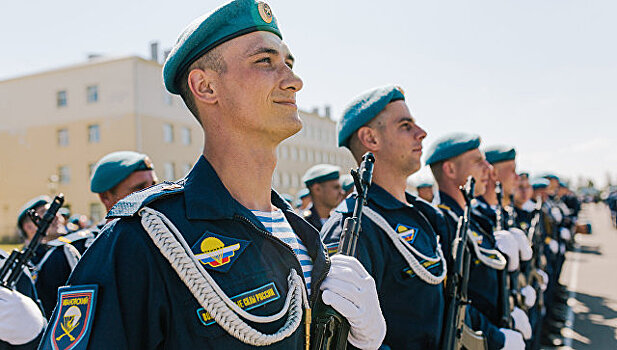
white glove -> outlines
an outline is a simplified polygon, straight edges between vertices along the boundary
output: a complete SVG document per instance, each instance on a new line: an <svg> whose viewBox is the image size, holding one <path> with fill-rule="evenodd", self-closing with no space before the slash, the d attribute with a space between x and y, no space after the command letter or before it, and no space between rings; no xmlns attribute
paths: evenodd
<svg viewBox="0 0 617 350"><path fill-rule="evenodd" d="M512 272L517 270L519 266L519 245L516 240L510 232L505 230L503 230L494 232L494 236L496 240L496 245L499 250L503 253L507 255L508 259L508 271Z"/></svg>
<svg viewBox="0 0 617 350"><path fill-rule="evenodd" d="M558 224L562 223L563 217L560 209L556 207L552 207L550 211L551 214Z"/></svg>
<svg viewBox="0 0 617 350"><path fill-rule="evenodd" d="M528 286L523 287L520 292L521 294L524 298L524 302L526 306L530 308L534 306L536 301L536 292L534 288L533 287L528 285Z"/></svg>
<svg viewBox="0 0 617 350"><path fill-rule="evenodd" d="M565 243L561 242L559 244L559 250L561 255L565 254L566 250L566 246Z"/></svg>
<svg viewBox="0 0 617 350"><path fill-rule="evenodd" d="M514 328L520 332L526 340L530 339L532 335L532 329L528 317L524 311L517 307L514 307L513 312L512 310L511 316L514 322Z"/></svg>
<svg viewBox="0 0 617 350"><path fill-rule="evenodd" d="M18 292L0 286L0 339L12 345L20 345L25 344L33 340L39 335L46 325L46 321L36 303L28 297Z"/></svg>
<svg viewBox="0 0 617 350"><path fill-rule="evenodd" d="M566 241L571 239L571 232L568 228L562 227L560 230L560 236L563 240L567 240Z"/></svg>
<svg viewBox="0 0 617 350"><path fill-rule="evenodd" d="M553 254L557 254L557 253L559 250L559 245L557 241L552 239L550 239L550 241L548 245L550 250Z"/></svg>
<svg viewBox="0 0 617 350"><path fill-rule="evenodd" d="M544 291L548 288L547 287L549 281L549 277L545 271L538 269L536 271L538 275L542 278L542 281L539 281L541 290Z"/></svg>
<svg viewBox="0 0 617 350"><path fill-rule="evenodd" d="M322 297L324 303L331 306L349 321L351 328L348 340L355 347L362 349L378 349L386 335L386 323L381 311L374 280L357 259L352 257L336 254L331 257L331 269L320 287L323 292Z"/></svg>
<svg viewBox="0 0 617 350"><path fill-rule="evenodd" d="M519 332L509 329L503 328L499 330L505 335L505 341L504 346L501 350L525 350L525 343L522 336Z"/></svg>
<svg viewBox="0 0 617 350"><path fill-rule="evenodd" d="M526 235L521 229L517 228L510 228L509 230L512 235L516 240L519 246L520 261L530 261L533 256L533 251L530 243Z"/></svg>

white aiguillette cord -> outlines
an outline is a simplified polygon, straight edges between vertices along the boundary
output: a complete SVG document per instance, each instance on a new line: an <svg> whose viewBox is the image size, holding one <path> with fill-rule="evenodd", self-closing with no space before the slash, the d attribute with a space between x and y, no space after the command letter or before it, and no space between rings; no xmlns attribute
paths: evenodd
<svg viewBox="0 0 617 350"><path fill-rule="evenodd" d="M492 249L480 247L477 242L478 238L473 235L471 230L468 229L468 238L472 243L473 248L476 256L483 264L493 269L498 270L503 270L505 267L507 262L505 258L501 252L496 249ZM457 222L459 221L459 217L457 217L455 213L448 209L446 209L452 218ZM453 246L453 252L457 250L456 246L458 243L458 238ZM488 257L490 256L495 256L495 258Z"/></svg>
<svg viewBox="0 0 617 350"><path fill-rule="evenodd" d="M170 220L161 213L153 209L145 207L139 210L142 225L154 243L199 303L227 333L245 343L254 346L265 346L278 342L294 333L302 322L303 308L309 310L308 298L304 283L302 279L292 267L288 279L288 291L283 308L277 314L269 316L257 316L244 311L229 298L196 258L182 235ZM281 319L286 314L288 314L286 322L275 334L265 334L253 328L240 318L259 323L269 323Z"/></svg>
<svg viewBox="0 0 617 350"><path fill-rule="evenodd" d="M394 230L382 216L373 210L366 206L363 209L363 214L372 221L386 233L405 260L410 268L425 282L432 285L436 285L442 283L447 274L447 266L439 243L437 240L437 250L436 248L437 257L430 257L423 254L397 234ZM414 254L423 259L432 263L441 262L442 266L442 272L439 276L435 276L424 267L416 258Z"/></svg>

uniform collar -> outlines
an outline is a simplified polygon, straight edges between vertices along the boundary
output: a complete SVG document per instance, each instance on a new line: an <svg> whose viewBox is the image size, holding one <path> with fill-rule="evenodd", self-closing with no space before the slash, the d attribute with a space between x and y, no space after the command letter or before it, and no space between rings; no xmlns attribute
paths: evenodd
<svg viewBox="0 0 617 350"><path fill-rule="evenodd" d="M241 215L252 220L256 225L261 226L261 225L248 209L233 198L218 176L215 170L205 157L202 155L186 178L184 185L184 198L186 210L186 215L187 219L206 220L230 219L237 215ZM272 189L271 198L271 203L284 211L292 211L292 207Z"/></svg>
<svg viewBox="0 0 617 350"><path fill-rule="evenodd" d="M415 200L412 195L406 192L405 194L408 203L404 203L395 198L394 196L378 185L373 183L370 187L368 193L368 199L375 204L380 207L386 210L394 210L399 209L405 207L413 207Z"/></svg>
<svg viewBox="0 0 617 350"><path fill-rule="evenodd" d="M438 207L443 208L447 210L451 210L453 212L458 216L462 216L463 214L463 210L459 205L452 197L445 193L441 191L439 191L439 197L440 201L438 205Z"/></svg>

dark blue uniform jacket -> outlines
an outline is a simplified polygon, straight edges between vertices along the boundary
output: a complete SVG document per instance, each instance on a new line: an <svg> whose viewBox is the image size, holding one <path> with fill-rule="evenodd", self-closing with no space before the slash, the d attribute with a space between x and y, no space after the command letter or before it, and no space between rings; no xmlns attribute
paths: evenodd
<svg viewBox="0 0 617 350"><path fill-rule="evenodd" d="M497 271L488 267L479 261L476 257L472 257L468 286L468 296L471 302L471 307L468 307L468 321L473 329L482 331L487 339L489 349L501 349L505 341L505 337L495 325L499 322L498 301L499 292L498 288ZM463 210L453 198L446 194L440 191L438 208L442 210L448 224L451 232L456 232L458 222L447 212L451 211L458 217L463 216ZM478 222L481 218L472 212L469 228L472 234L480 239L479 245L486 248L495 248L495 242L491 232L486 232ZM489 225L485 221L484 225Z"/></svg>
<svg viewBox="0 0 617 350"><path fill-rule="evenodd" d="M430 285L414 274L386 234L374 223L364 216L361 220L361 230L357 245L356 256L375 280L381 308L387 324L387 332L384 344L394 349L432 349L438 347L443 319L444 301L443 285ZM411 244L425 255L435 257L437 246L436 241L437 233L448 229L441 213L425 201L407 193L408 205L399 201L377 184L372 184L368 194L368 206L386 219L391 226ZM321 230L322 238L330 253L335 253L337 248L345 218L352 215L355 202L355 194L342 202ZM443 267L439 262L427 268L435 275L441 275Z"/></svg>
<svg viewBox="0 0 617 350"><path fill-rule="evenodd" d="M243 349L251 347L234 338L205 314L200 305L150 239L141 224L137 212L143 205L158 210L173 222L191 247L213 236L227 247L239 245L232 256L203 266L232 300L247 300L241 305L256 315L271 315L281 311L288 288L287 278L292 268L302 277L301 266L290 247L271 235L251 212L231 196L207 160L202 156L186 178L176 183L163 183L128 196L113 208L107 216L121 218L107 224L74 270L69 281L70 286L98 285L96 309L91 325L87 349ZM272 204L282 209L291 226L306 246L313 261L311 303L315 298L319 287L328 272L330 263L316 230L293 212L292 208L277 194L272 192ZM289 338L265 348L272 349L304 349L304 328L302 324ZM248 323L261 332L274 333L284 324L286 316L277 321L267 324ZM50 326L43 339L42 348L47 350L53 337L57 335L53 330L58 321L56 309Z"/></svg>

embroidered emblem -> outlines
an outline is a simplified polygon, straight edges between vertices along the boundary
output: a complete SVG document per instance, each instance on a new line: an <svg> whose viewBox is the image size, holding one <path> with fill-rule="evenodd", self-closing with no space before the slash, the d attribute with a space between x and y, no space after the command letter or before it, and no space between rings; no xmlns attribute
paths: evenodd
<svg viewBox="0 0 617 350"><path fill-rule="evenodd" d="M433 262L422 259L419 262L422 266L428 270L431 270L441 265L441 261L437 261ZM414 278L417 274L409 267L405 267L403 270L403 274L410 277L410 278Z"/></svg>
<svg viewBox="0 0 617 350"><path fill-rule="evenodd" d="M58 311L49 340L52 349L86 349L92 325L92 321L94 317L98 287L97 285L83 285L72 287L61 287L58 291L58 303L56 307Z"/></svg>
<svg viewBox="0 0 617 350"><path fill-rule="evenodd" d="M397 89L404 97L405 93L403 89L401 88L403 87L398 86L395 86L396 91Z"/></svg>
<svg viewBox="0 0 617 350"><path fill-rule="evenodd" d="M268 23L268 24L272 22L273 17L272 16L272 12L268 4L267 4L263 2L259 2L258 5L258 10L261 17L264 22Z"/></svg>
<svg viewBox="0 0 617 350"><path fill-rule="evenodd" d="M240 240L222 236L207 231L195 244L192 248L192 251L196 257L205 267L221 272L228 272L232 264L243 251L250 243L249 241Z"/></svg>
<svg viewBox="0 0 617 350"><path fill-rule="evenodd" d="M250 310L276 300L280 298L280 295L273 281L256 289L242 293L231 298L231 300L244 310ZM213 325L215 322L214 318L203 308L198 308L197 313L200 322L205 326Z"/></svg>
<svg viewBox="0 0 617 350"><path fill-rule="evenodd" d="M143 160L144 163L148 169L153 169L153 164L150 158L146 156Z"/></svg>
<svg viewBox="0 0 617 350"><path fill-rule="evenodd" d="M408 226L401 224L397 224L395 230L399 235L402 239L411 244L413 243L417 235L418 230L419 229Z"/></svg>

